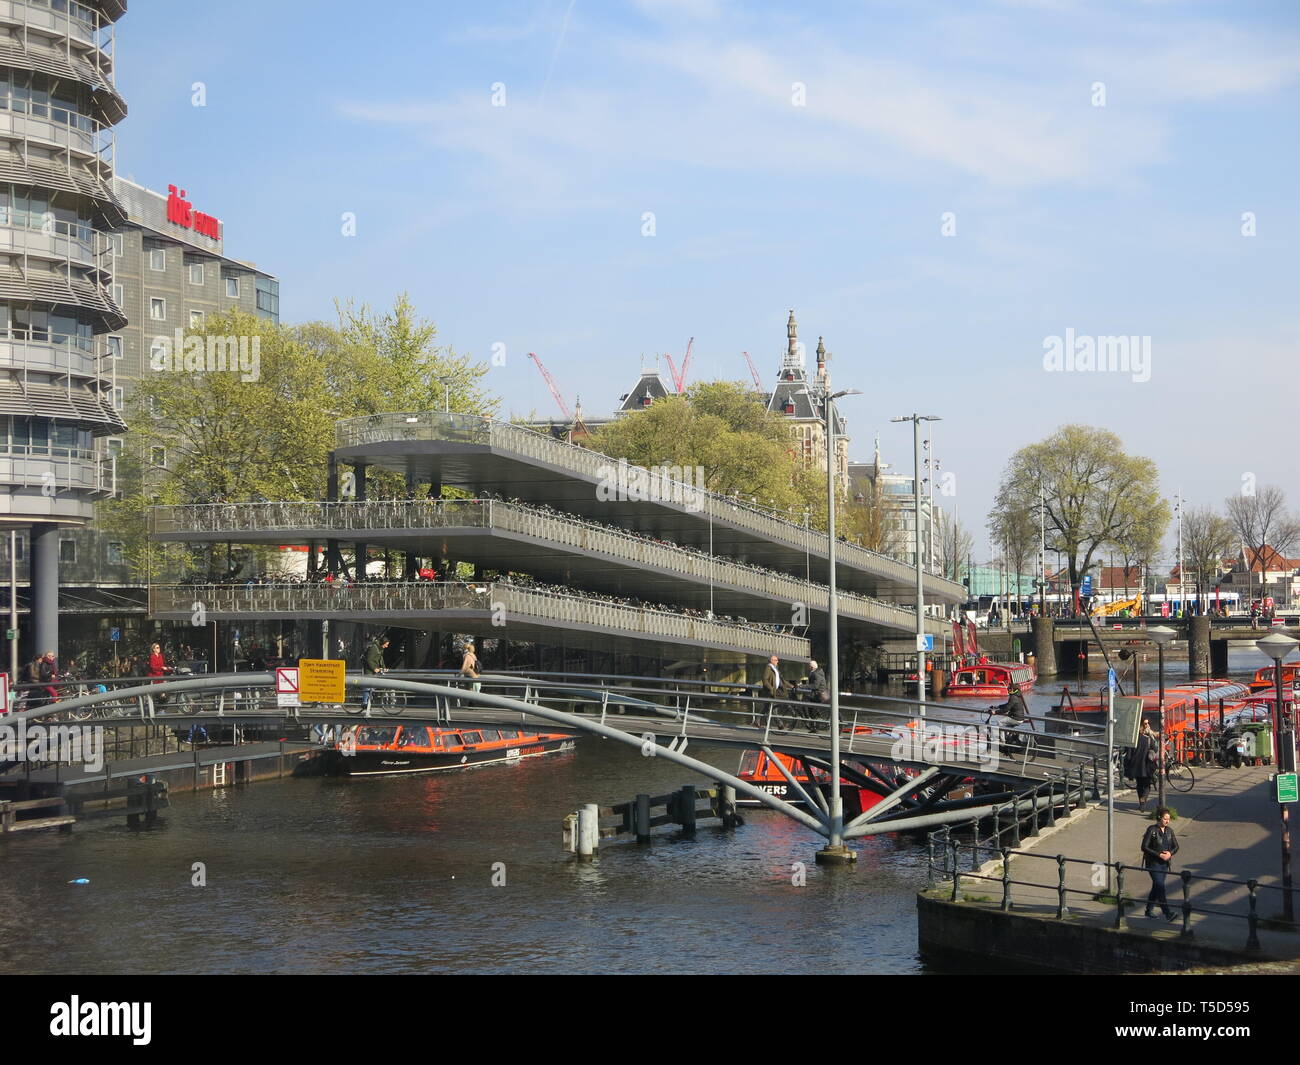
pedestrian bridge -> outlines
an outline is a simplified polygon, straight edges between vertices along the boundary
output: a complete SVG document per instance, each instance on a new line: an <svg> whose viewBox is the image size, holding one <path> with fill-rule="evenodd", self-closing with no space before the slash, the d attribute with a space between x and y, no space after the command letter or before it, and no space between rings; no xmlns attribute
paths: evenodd
<svg viewBox="0 0 1300 1065"><path fill-rule="evenodd" d="M830 839L832 827L825 795L809 782L815 769L830 770L832 743L820 705L757 697L748 686L632 677L484 675L476 692L450 674L347 675L344 703L278 706L274 673L243 673L141 684L138 680L116 681L108 692L74 698L15 714L32 723L124 725L140 722L188 730L195 725L290 726L417 723L440 727L511 727L600 737L632 747L639 756L664 758L731 788ZM986 707L845 694L840 709L841 776L877 793L882 799L842 829L844 838L933 827L1030 805L1049 805L1106 788L1106 746L1095 737L1047 731L1054 721L1034 719L1030 741L1011 755L1001 751L1009 730L981 727ZM802 809L729 772L685 753L691 744L786 754L803 770L804 783L786 771L786 781L803 801Z"/></svg>

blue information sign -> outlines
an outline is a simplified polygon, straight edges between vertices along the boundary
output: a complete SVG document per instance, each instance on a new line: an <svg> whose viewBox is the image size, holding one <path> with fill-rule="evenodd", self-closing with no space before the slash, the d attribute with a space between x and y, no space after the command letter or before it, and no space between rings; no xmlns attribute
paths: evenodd
<svg viewBox="0 0 1300 1065"><path fill-rule="evenodd" d="M112 627L110 630L110 641L120 641L121 637L121 627Z"/></svg>
<svg viewBox="0 0 1300 1065"><path fill-rule="evenodd" d="M1092 574L1087 574L1083 576L1080 589L1081 595L1086 597L1092 594Z"/></svg>

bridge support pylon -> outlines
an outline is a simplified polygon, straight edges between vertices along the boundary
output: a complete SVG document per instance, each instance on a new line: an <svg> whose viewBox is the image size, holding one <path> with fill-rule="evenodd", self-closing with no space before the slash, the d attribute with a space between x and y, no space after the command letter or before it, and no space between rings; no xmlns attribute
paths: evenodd
<svg viewBox="0 0 1300 1065"><path fill-rule="evenodd" d="M1211 661L1211 647L1210 643L1211 625L1211 617L1203 616L1193 616L1188 619L1188 648L1190 676L1195 679L1210 677Z"/></svg>
<svg viewBox="0 0 1300 1065"><path fill-rule="evenodd" d="M1031 621L1032 627L1035 661L1034 666L1038 677L1052 677L1057 675L1056 652L1054 640L1054 624L1052 618L1036 617Z"/></svg>

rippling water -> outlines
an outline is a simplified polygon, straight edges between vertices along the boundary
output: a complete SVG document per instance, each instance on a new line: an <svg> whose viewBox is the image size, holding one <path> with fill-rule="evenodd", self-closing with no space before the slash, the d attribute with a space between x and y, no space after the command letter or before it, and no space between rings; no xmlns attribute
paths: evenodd
<svg viewBox="0 0 1300 1065"><path fill-rule="evenodd" d="M79 825L73 834L18 835L0 842L0 937L10 972L185 973L280 972L855 972L914 973L926 971L916 955L915 893L925 882L925 855L918 842L886 836L859 841L859 861L853 870L821 870L812 861L819 840L773 812L746 811L747 825L728 833L705 821L689 840L662 828L652 845L606 840L595 864L575 864L561 849L561 819L584 802L622 802L640 791L662 794L693 780L681 767L590 737L570 753L504 766L424 777L377 779L290 779L177 797L155 829L134 833L115 820ZM690 754L734 771L737 752L692 746ZM206 865L207 887L191 886L194 862ZM504 862L506 885L492 887L492 865ZM1254 659L1234 655L1234 673L1254 668ZM796 862L806 865L806 885L791 883ZM1060 685L1035 692L1036 711Z"/></svg>

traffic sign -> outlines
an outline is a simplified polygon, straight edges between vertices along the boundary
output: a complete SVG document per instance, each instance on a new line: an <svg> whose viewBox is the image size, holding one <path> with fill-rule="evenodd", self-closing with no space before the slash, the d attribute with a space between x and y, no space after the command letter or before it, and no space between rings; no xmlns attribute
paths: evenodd
<svg viewBox="0 0 1300 1065"><path fill-rule="evenodd" d="M1116 691L1118 686L1117 683L1117 676L1114 668L1110 668L1108 671L1108 687L1110 691Z"/></svg>
<svg viewBox="0 0 1300 1065"><path fill-rule="evenodd" d="M1300 801L1300 775L1294 772L1289 773L1280 773L1276 775L1277 795L1277 802L1286 803Z"/></svg>
<svg viewBox="0 0 1300 1065"><path fill-rule="evenodd" d="M927 652L932 652L934 648L934 635L926 634L928 635L919 635L916 637L917 645L917 650Z"/></svg>
<svg viewBox="0 0 1300 1065"><path fill-rule="evenodd" d="M281 707L296 707L301 705L298 692L299 681L297 667L277 667L275 671L276 679L277 705Z"/></svg>
<svg viewBox="0 0 1300 1065"><path fill-rule="evenodd" d="M1081 595L1085 597L1091 596L1092 592L1092 574L1085 574L1082 578L1080 592Z"/></svg>
<svg viewBox="0 0 1300 1065"><path fill-rule="evenodd" d="M345 702L345 685L344 681L346 664L344 660L316 659L299 659L299 697L303 703L325 703L336 704Z"/></svg>
<svg viewBox="0 0 1300 1065"><path fill-rule="evenodd" d="M110 630L110 640L116 642L121 640L121 627L112 627Z"/></svg>

